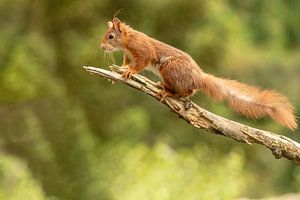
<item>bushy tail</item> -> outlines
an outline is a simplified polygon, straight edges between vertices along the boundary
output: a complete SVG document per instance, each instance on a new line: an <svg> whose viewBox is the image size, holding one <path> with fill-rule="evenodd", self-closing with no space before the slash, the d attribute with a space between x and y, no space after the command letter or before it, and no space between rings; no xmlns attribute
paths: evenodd
<svg viewBox="0 0 300 200"><path fill-rule="evenodd" d="M243 114L244 115L251 118L260 118L268 115L269 116L279 123L293 130L297 128L296 118L294 114L294 110L293 106L289 103L287 98L280 94L273 91L263 90L243 84L233 80L228 80L220 78L215 77L211 75L202 73L204 74L201 78L201 85L200 90L210 96L219 101L226 100L228 104L233 110Z"/></svg>

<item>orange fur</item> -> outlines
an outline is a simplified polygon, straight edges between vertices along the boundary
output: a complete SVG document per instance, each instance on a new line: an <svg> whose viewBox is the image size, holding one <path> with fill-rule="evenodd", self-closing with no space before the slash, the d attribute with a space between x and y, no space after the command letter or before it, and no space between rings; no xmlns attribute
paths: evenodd
<svg viewBox="0 0 300 200"><path fill-rule="evenodd" d="M227 80L215 77L211 75L204 73L193 59L186 53L176 48L152 38L141 32L136 31L115 17L112 22L108 22L108 30L102 40L102 48L107 51L111 51L122 50L124 55L123 65L128 65L128 70L124 72L123 77L129 79L132 74L138 73L144 69L152 71L162 78L164 82L162 85L164 89L161 95L162 99L166 96L173 96L178 98L183 97L187 97L199 90L219 101L226 100L229 106L234 110L248 117L257 118L269 116L281 124L291 129L296 129L297 125L293 108L285 96L272 91L263 91L257 88L246 85L233 80Z"/></svg>
<svg viewBox="0 0 300 200"><path fill-rule="evenodd" d="M294 113L294 109L288 101L286 97L276 92L267 90L263 90L244 84L238 82L234 80L229 80L218 78L208 74L203 74L201 82L202 82L202 86L200 90L219 101L225 100L231 108L235 111L239 112L248 117L253 118L259 118L269 116L281 124L291 129L296 129L297 127L296 119Z"/></svg>

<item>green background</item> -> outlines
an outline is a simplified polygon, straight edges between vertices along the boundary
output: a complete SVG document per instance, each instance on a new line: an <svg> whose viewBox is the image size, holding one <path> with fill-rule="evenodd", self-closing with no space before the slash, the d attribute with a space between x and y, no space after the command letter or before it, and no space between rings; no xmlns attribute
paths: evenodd
<svg viewBox="0 0 300 200"><path fill-rule="evenodd" d="M134 28L187 52L197 61L204 71L222 77L235 79L249 84L278 91L289 97L299 114L300 108L300 1L236 0L181 0L112 0L63 0L0 0L0 199L7 200L58 200L92 200L96 199L119 200L143 199L148 200L216 199L235 199L240 197L259 198L300 192L300 168L285 159L275 160L269 150L257 145L249 146L193 128L175 115L167 108L146 95L121 84L113 85L106 80L86 73L81 66L89 65L107 68L112 63L121 64L121 52L106 57L100 47L100 40L106 29L106 22L111 19L116 11L123 7L119 17ZM269 119L251 120L230 111L224 104L215 102L201 93L192 98L201 106L219 115L259 128L279 133L300 141L300 130L292 132ZM151 73L141 72L148 77L155 78Z"/></svg>

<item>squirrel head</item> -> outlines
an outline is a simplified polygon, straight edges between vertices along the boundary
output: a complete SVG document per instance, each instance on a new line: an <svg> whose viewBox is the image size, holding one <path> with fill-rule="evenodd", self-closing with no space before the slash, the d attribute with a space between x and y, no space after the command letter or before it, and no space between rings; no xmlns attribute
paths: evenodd
<svg viewBox="0 0 300 200"><path fill-rule="evenodd" d="M117 18L113 18L113 21L111 21L107 22L107 30L101 42L101 46L105 51L110 52L114 51L121 50L125 47L127 39L127 37L126 24L122 22Z"/></svg>

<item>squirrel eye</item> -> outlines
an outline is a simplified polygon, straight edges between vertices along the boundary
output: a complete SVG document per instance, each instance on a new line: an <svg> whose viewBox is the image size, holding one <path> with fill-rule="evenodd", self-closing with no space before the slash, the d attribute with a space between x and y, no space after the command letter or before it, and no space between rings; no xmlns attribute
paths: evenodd
<svg viewBox="0 0 300 200"><path fill-rule="evenodd" d="M113 39L114 39L115 35L114 33L110 33L108 37L110 40Z"/></svg>

